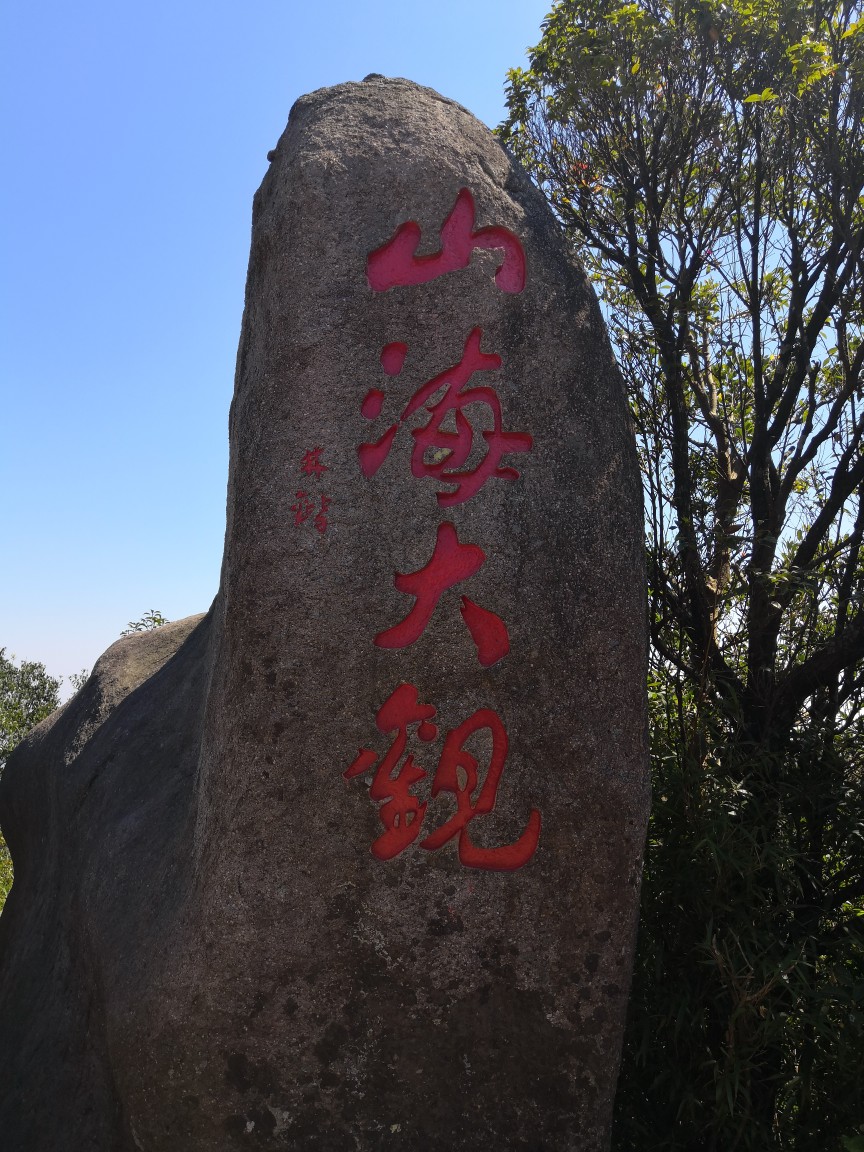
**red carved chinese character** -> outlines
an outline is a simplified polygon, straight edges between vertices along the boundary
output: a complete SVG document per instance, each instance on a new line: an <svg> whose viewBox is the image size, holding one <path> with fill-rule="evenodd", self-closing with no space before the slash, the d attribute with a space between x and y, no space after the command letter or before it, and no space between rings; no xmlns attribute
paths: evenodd
<svg viewBox="0 0 864 1152"><path fill-rule="evenodd" d="M328 526L328 521L326 515L331 503L331 498L322 494L320 500L320 510L315 517L314 524L319 533L324 533Z"/></svg>
<svg viewBox="0 0 864 1152"><path fill-rule="evenodd" d="M539 810L532 809L526 828L513 844L495 848L481 848L471 843L467 827L475 816L490 813L495 807L497 792L509 745L507 734L498 715L490 709L480 709L455 729L448 733L432 785L431 795L434 799L441 791L454 793L458 810L444 825L421 841L420 847L428 851L437 850L455 836L459 836L458 853L460 862L467 867L496 870L514 870L520 868L534 855L542 826ZM485 780L475 800L471 796L478 784L478 761L464 746L472 734L484 728L489 730L492 740L492 752ZM459 773L460 768L466 777L464 785L460 782Z"/></svg>
<svg viewBox="0 0 864 1152"><path fill-rule="evenodd" d="M323 450L320 446L306 451L300 466L300 471L307 475L313 475L319 477L325 472L329 470L328 466L324 465L320 458Z"/></svg>
<svg viewBox="0 0 864 1152"><path fill-rule="evenodd" d="M533 808L524 831L513 844L494 848L477 847L469 837L468 826L475 817L493 812L508 750L508 737L499 716L491 709L480 709L447 735L430 791L433 798L445 791L455 795L457 810L441 827L420 842L421 847L432 852L458 836L458 860L467 867L505 871L518 869L530 860L537 848L541 826L540 812ZM377 813L386 831L372 843L371 852L379 860L393 859L417 838L429 805L411 794L410 787L428 775L406 752L409 726L418 723L417 736L426 743L435 739L438 728L431 722L437 712L433 706L420 703L418 690L411 684L402 684L393 692L376 714L376 725L382 733L397 732L393 744L381 760L373 749L363 748L343 775L347 781L377 767L370 790L371 799L383 802ZM479 788L478 760L464 747L471 735L487 728L493 744L487 775L474 800L471 795ZM391 774L402 762L396 777Z"/></svg>
<svg viewBox="0 0 864 1152"><path fill-rule="evenodd" d="M394 584L398 590L415 597L415 605L400 623L376 635L373 643L382 648L402 648L414 643L426 628L444 591L476 573L485 561L485 552L476 545L459 543L455 527L448 521L438 526L436 542L432 557L425 567L413 573L395 575ZM478 650L478 659L485 668L494 664L509 653L509 637L506 626L500 617L463 596L461 612Z"/></svg>
<svg viewBox="0 0 864 1152"><path fill-rule="evenodd" d="M366 477L374 476L386 458L400 425L424 406L430 415L424 426L411 430L414 441L411 463L412 474L418 478L429 476L456 487L453 491L436 493L441 507L453 506L472 498L491 477L514 481L520 474L515 468L502 466L502 458L509 453L524 453L531 449L533 441L529 434L504 432L502 425L501 403L494 389L484 386L465 388L474 372L498 369L502 362L498 355L480 351L481 328L474 328L468 336L460 361L423 385L410 400L397 423L393 425L375 442L361 444L358 449L359 466ZM473 404L482 404L492 411L493 427L480 433L486 444L485 454L473 468L463 468L472 452L474 431L464 410ZM395 376L401 369L408 347L390 344L383 349L381 360L386 372ZM367 395L360 410L365 418L375 419L381 410L385 394L374 388ZM454 414L456 432L445 431L442 426L450 413ZM432 397L445 388L444 393L436 403ZM394 356L392 349L405 349Z"/></svg>
<svg viewBox="0 0 864 1152"><path fill-rule="evenodd" d="M295 513L295 526L299 526L308 519L314 510L314 502L305 491L296 491L295 503L291 505L291 511Z"/></svg>
<svg viewBox="0 0 864 1152"><path fill-rule="evenodd" d="M496 285L506 293L520 293L525 286L526 271L524 250L517 236L506 228L498 226L475 229L475 205L471 191L464 187L458 194L453 208L443 224L440 233L441 246L438 252L418 257L417 251L421 241L421 228L415 221L408 221L399 226L392 238L367 257L367 279L373 291L382 292L397 286L407 286L425 283L451 271L468 267L474 249L503 249L504 258L495 275Z"/></svg>
<svg viewBox="0 0 864 1152"><path fill-rule="evenodd" d="M419 724L417 735L425 742L434 741L438 729L431 722L437 712L433 706L420 704L418 690L409 684L401 684L378 710L375 723L382 733L397 732L390 748L378 765L370 790L370 798L383 802L377 813L386 830L371 846L372 854L381 860L391 859L405 849L418 836L427 806L409 792L411 785L426 777L426 772L408 755L395 778L391 775L405 753L409 725ZM376 764L378 756L373 750L363 748L343 776L347 781L368 771Z"/></svg>
<svg viewBox="0 0 864 1152"><path fill-rule="evenodd" d="M310 518L315 511L315 501L306 491L297 491L295 502L291 506L291 510L294 514L294 523L297 528ZM321 493L320 500L320 507L313 521L314 527L322 534L326 532L329 522L326 514L332 502L331 497Z"/></svg>

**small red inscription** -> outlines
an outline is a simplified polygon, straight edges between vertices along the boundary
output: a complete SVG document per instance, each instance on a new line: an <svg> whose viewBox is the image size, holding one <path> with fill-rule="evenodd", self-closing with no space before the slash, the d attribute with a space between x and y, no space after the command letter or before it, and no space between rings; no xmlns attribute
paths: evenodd
<svg viewBox="0 0 864 1152"><path fill-rule="evenodd" d="M526 265L524 251L518 237L508 229L498 226L475 229L475 203L470 190L464 187L458 194L455 202L440 231L440 248L438 252L423 256L416 255L423 234L417 222L410 220L400 225L391 239L367 257L367 280L373 291L382 292L394 287L416 285L428 282L446 273L468 267L474 249L503 249L504 258L495 275L496 285L504 292L516 294L523 290L526 282Z"/></svg>
<svg viewBox="0 0 864 1152"><path fill-rule="evenodd" d="M444 508L470 500L492 477L511 481L520 477L516 468L501 465L504 455L529 452L534 442L529 434L503 431L501 403L494 389L487 386L465 387L475 372L496 370L502 365L501 356L480 351L482 332L478 326L469 333L460 361L421 386L408 403L401 416L377 441L362 444L357 448L360 467L366 477L374 476L388 455L399 427L423 407L430 414L425 424L412 430L414 445L411 460L411 474L419 478L428 476L455 487L451 491L437 492L437 501ZM493 427L479 433L485 443L485 453L474 467L465 468L474 444L474 430L465 410L471 405L481 405L491 412ZM384 395L377 390L372 390L363 402L360 413L372 420L380 413ZM443 424L452 412L456 431L444 431ZM444 389L443 395L435 402L434 397Z"/></svg>
<svg viewBox="0 0 864 1152"><path fill-rule="evenodd" d="M294 524L298 527L304 523L312 514L315 508L314 502L305 491L297 491L295 497L295 502L291 506L291 511L295 513Z"/></svg>
<svg viewBox="0 0 864 1152"><path fill-rule="evenodd" d="M295 495L295 502L290 506L293 513L295 527L299 527L314 515L313 523L318 532L322 534L326 532L329 523L327 513L332 501L330 497L322 493L318 496L319 504L316 513L316 497L304 490L298 490ZM317 482L324 473L331 469L321 460L323 448L319 446L308 450L304 454L299 467L300 472Z"/></svg>
<svg viewBox="0 0 864 1152"><path fill-rule="evenodd" d="M328 526L328 521L326 515L331 503L331 499L327 496L322 494L320 500L320 509L314 520L314 524L319 533L324 533Z"/></svg>
<svg viewBox="0 0 864 1152"><path fill-rule="evenodd" d="M307 475L319 477L325 472L329 470L328 466L324 465L321 459L322 447L316 447L316 448L306 451L300 466L300 471Z"/></svg>
<svg viewBox="0 0 864 1152"><path fill-rule="evenodd" d="M448 734L430 787L433 800L443 792L455 795L456 812L440 827L420 841L420 848L433 852L458 836L458 860L467 867L504 871L516 870L528 862L536 851L541 828L540 812L533 808L524 831L513 844L492 848L481 848L471 842L468 826L475 817L494 810L509 745L507 734L500 717L492 709L479 709ZM386 831L373 842L370 850L377 859L386 860L398 855L417 838L429 807L410 792L410 788L428 775L407 750L409 728L417 723L417 738L428 743L437 737L434 706L421 704L416 686L402 683L376 713L376 725L381 733L397 733L388 751L382 758L373 749L363 748L343 775L347 781L376 768L369 797L382 802L378 814ZM485 781L480 785L477 759L465 746L472 735L485 729L490 733L492 749Z"/></svg>
<svg viewBox="0 0 864 1152"><path fill-rule="evenodd" d="M413 573L395 575L394 584L399 591L415 597L415 604L401 623L375 635L375 646L389 649L406 647L419 639L429 622L443 593L450 588L475 574L485 562L485 552L476 545L459 543L454 524L444 522L438 526L436 542L431 559L423 568ZM478 660L486 668L504 657L509 650L509 638L506 626L499 616L462 597L462 614L478 649Z"/></svg>

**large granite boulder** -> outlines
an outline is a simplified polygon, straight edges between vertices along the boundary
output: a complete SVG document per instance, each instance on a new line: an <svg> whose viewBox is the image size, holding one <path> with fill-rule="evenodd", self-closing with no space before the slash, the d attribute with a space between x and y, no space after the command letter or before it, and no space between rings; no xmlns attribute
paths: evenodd
<svg viewBox="0 0 864 1152"><path fill-rule="evenodd" d="M9 759L0 786L0 819L15 865L15 880L0 922L0 1145L4 1152L107 1152L137 1146L122 1139L124 1108L114 1078L109 1042L120 1001L134 998L182 912L194 817L194 785L207 685L209 618L198 616L116 642L99 660L86 685L71 701L38 726Z"/></svg>
<svg viewBox="0 0 864 1152"><path fill-rule="evenodd" d="M0 1126L17 1152L281 1150L595 1150L606 1149L632 959L648 794L644 698L645 632L639 477L625 398L594 296L541 197L485 128L458 105L405 81L375 77L308 95L297 103L254 203L252 247L232 413L228 521L220 592L209 614L113 645L81 693L11 757L0 791L0 812L16 865L16 883L0 925Z"/></svg>

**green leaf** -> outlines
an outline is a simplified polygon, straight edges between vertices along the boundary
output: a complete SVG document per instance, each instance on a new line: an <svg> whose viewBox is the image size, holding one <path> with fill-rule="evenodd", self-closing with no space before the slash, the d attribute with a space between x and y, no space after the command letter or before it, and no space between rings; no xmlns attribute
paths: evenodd
<svg viewBox="0 0 864 1152"><path fill-rule="evenodd" d="M778 95L770 87L766 87L761 93L756 94L752 94L746 97L743 102L747 104L766 102L772 101L778 99Z"/></svg>

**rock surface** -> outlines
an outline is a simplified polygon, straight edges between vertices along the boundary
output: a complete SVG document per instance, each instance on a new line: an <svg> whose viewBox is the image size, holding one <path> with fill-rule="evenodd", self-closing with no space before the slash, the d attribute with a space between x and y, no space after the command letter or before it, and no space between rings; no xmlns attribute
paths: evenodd
<svg viewBox="0 0 864 1152"><path fill-rule="evenodd" d="M123 1108L113 1076L108 1045L110 1024L123 998L134 998L182 906L184 877L188 874L190 816L206 686L209 618L198 616L116 642L99 660L85 686L73 699L38 726L9 759L0 787L0 815L15 867L15 880L0 921L0 1144L5 1152L107 1152L136 1145L121 1141Z"/></svg>
<svg viewBox="0 0 864 1152"><path fill-rule="evenodd" d="M251 257L232 411L228 519L220 593L209 615L114 644L80 694L11 757L0 797L17 879L0 925L1 1128L21 1152L267 1148L287 1150L597 1150L606 1149L633 951L648 793L644 697L645 647L640 489L626 402L594 296L540 196L484 127L459 106L411 83L374 77L298 100L255 201Z"/></svg>

